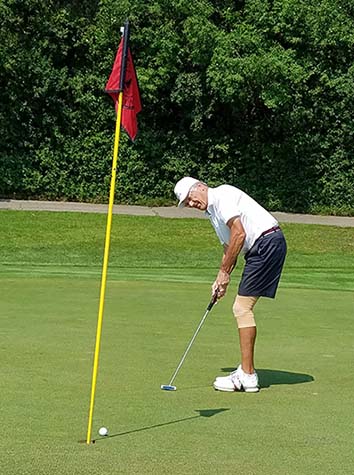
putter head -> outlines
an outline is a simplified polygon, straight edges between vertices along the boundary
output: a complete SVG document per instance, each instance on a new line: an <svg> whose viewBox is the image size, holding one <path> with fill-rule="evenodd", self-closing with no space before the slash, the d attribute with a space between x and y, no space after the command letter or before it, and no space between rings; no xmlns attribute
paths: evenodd
<svg viewBox="0 0 354 475"><path fill-rule="evenodd" d="M170 391L176 391L177 387L176 389L176 386L170 385L161 385L161 387L159 387L163 390Z"/></svg>

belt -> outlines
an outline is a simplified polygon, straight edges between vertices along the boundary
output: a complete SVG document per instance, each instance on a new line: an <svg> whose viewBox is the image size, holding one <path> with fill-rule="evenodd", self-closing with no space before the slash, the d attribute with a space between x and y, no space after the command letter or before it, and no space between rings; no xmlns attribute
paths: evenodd
<svg viewBox="0 0 354 475"><path fill-rule="evenodd" d="M282 229L278 226L275 226L261 233L260 237L263 237L267 235L281 230Z"/></svg>

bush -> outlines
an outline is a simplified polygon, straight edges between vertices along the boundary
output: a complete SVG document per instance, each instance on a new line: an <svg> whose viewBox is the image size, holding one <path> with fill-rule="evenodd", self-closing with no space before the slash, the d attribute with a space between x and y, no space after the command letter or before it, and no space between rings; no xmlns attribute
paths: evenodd
<svg viewBox="0 0 354 475"><path fill-rule="evenodd" d="M139 117L139 137L134 145L123 135L120 145L116 201L137 204L173 202L173 184L184 175L196 176L213 186L225 182L239 186L271 210L310 212L317 210L351 213L354 209L353 135L354 25L353 6L345 0L256 0L239 2L206 0L154 0L147 2L132 0L81 1L5 0L0 4L0 19L3 26L0 33L0 99L3 107L0 112L0 196L6 197L40 198L104 202L108 199L115 118L113 104L103 91L110 72L119 41L119 28L128 16L131 24L131 44L142 96L143 110Z"/></svg>

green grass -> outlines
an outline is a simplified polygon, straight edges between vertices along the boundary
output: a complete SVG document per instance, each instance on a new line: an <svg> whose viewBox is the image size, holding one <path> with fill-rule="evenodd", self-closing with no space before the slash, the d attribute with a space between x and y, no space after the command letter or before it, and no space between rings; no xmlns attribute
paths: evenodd
<svg viewBox="0 0 354 475"><path fill-rule="evenodd" d="M199 220L115 216L114 221L94 421L94 437L100 425L107 425L111 435L89 446L78 441L86 438L87 421L105 222L105 216L73 213L15 212L0 212L2 238L0 272L2 296L0 301L2 382L2 449L0 472L8 475L87 474L223 474L241 472L245 474L347 474L352 472L352 431L354 420L352 407L354 359L354 229L304 225L284 225L289 251L283 278L276 301L262 299L256 308L259 336L257 344L257 365L263 389L258 395L218 393L212 390L211 383L216 374L226 374L238 360L237 338L231 307L241 269L236 269L232 285L226 297L211 312L175 382L179 390L173 393L160 391L160 384L167 383L204 312L221 253L218 243L208 222Z"/></svg>

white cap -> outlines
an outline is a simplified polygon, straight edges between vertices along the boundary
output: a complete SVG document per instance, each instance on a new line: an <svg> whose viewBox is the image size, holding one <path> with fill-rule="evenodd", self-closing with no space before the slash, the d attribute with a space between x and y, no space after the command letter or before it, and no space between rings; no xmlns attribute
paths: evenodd
<svg viewBox="0 0 354 475"><path fill-rule="evenodd" d="M180 180L179 180L175 186L174 191L174 192L176 196L179 201L178 206L179 207L181 208L185 206L184 201L186 198L191 188L194 184L199 182L200 181L196 179L191 177L185 177Z"/></svg>

